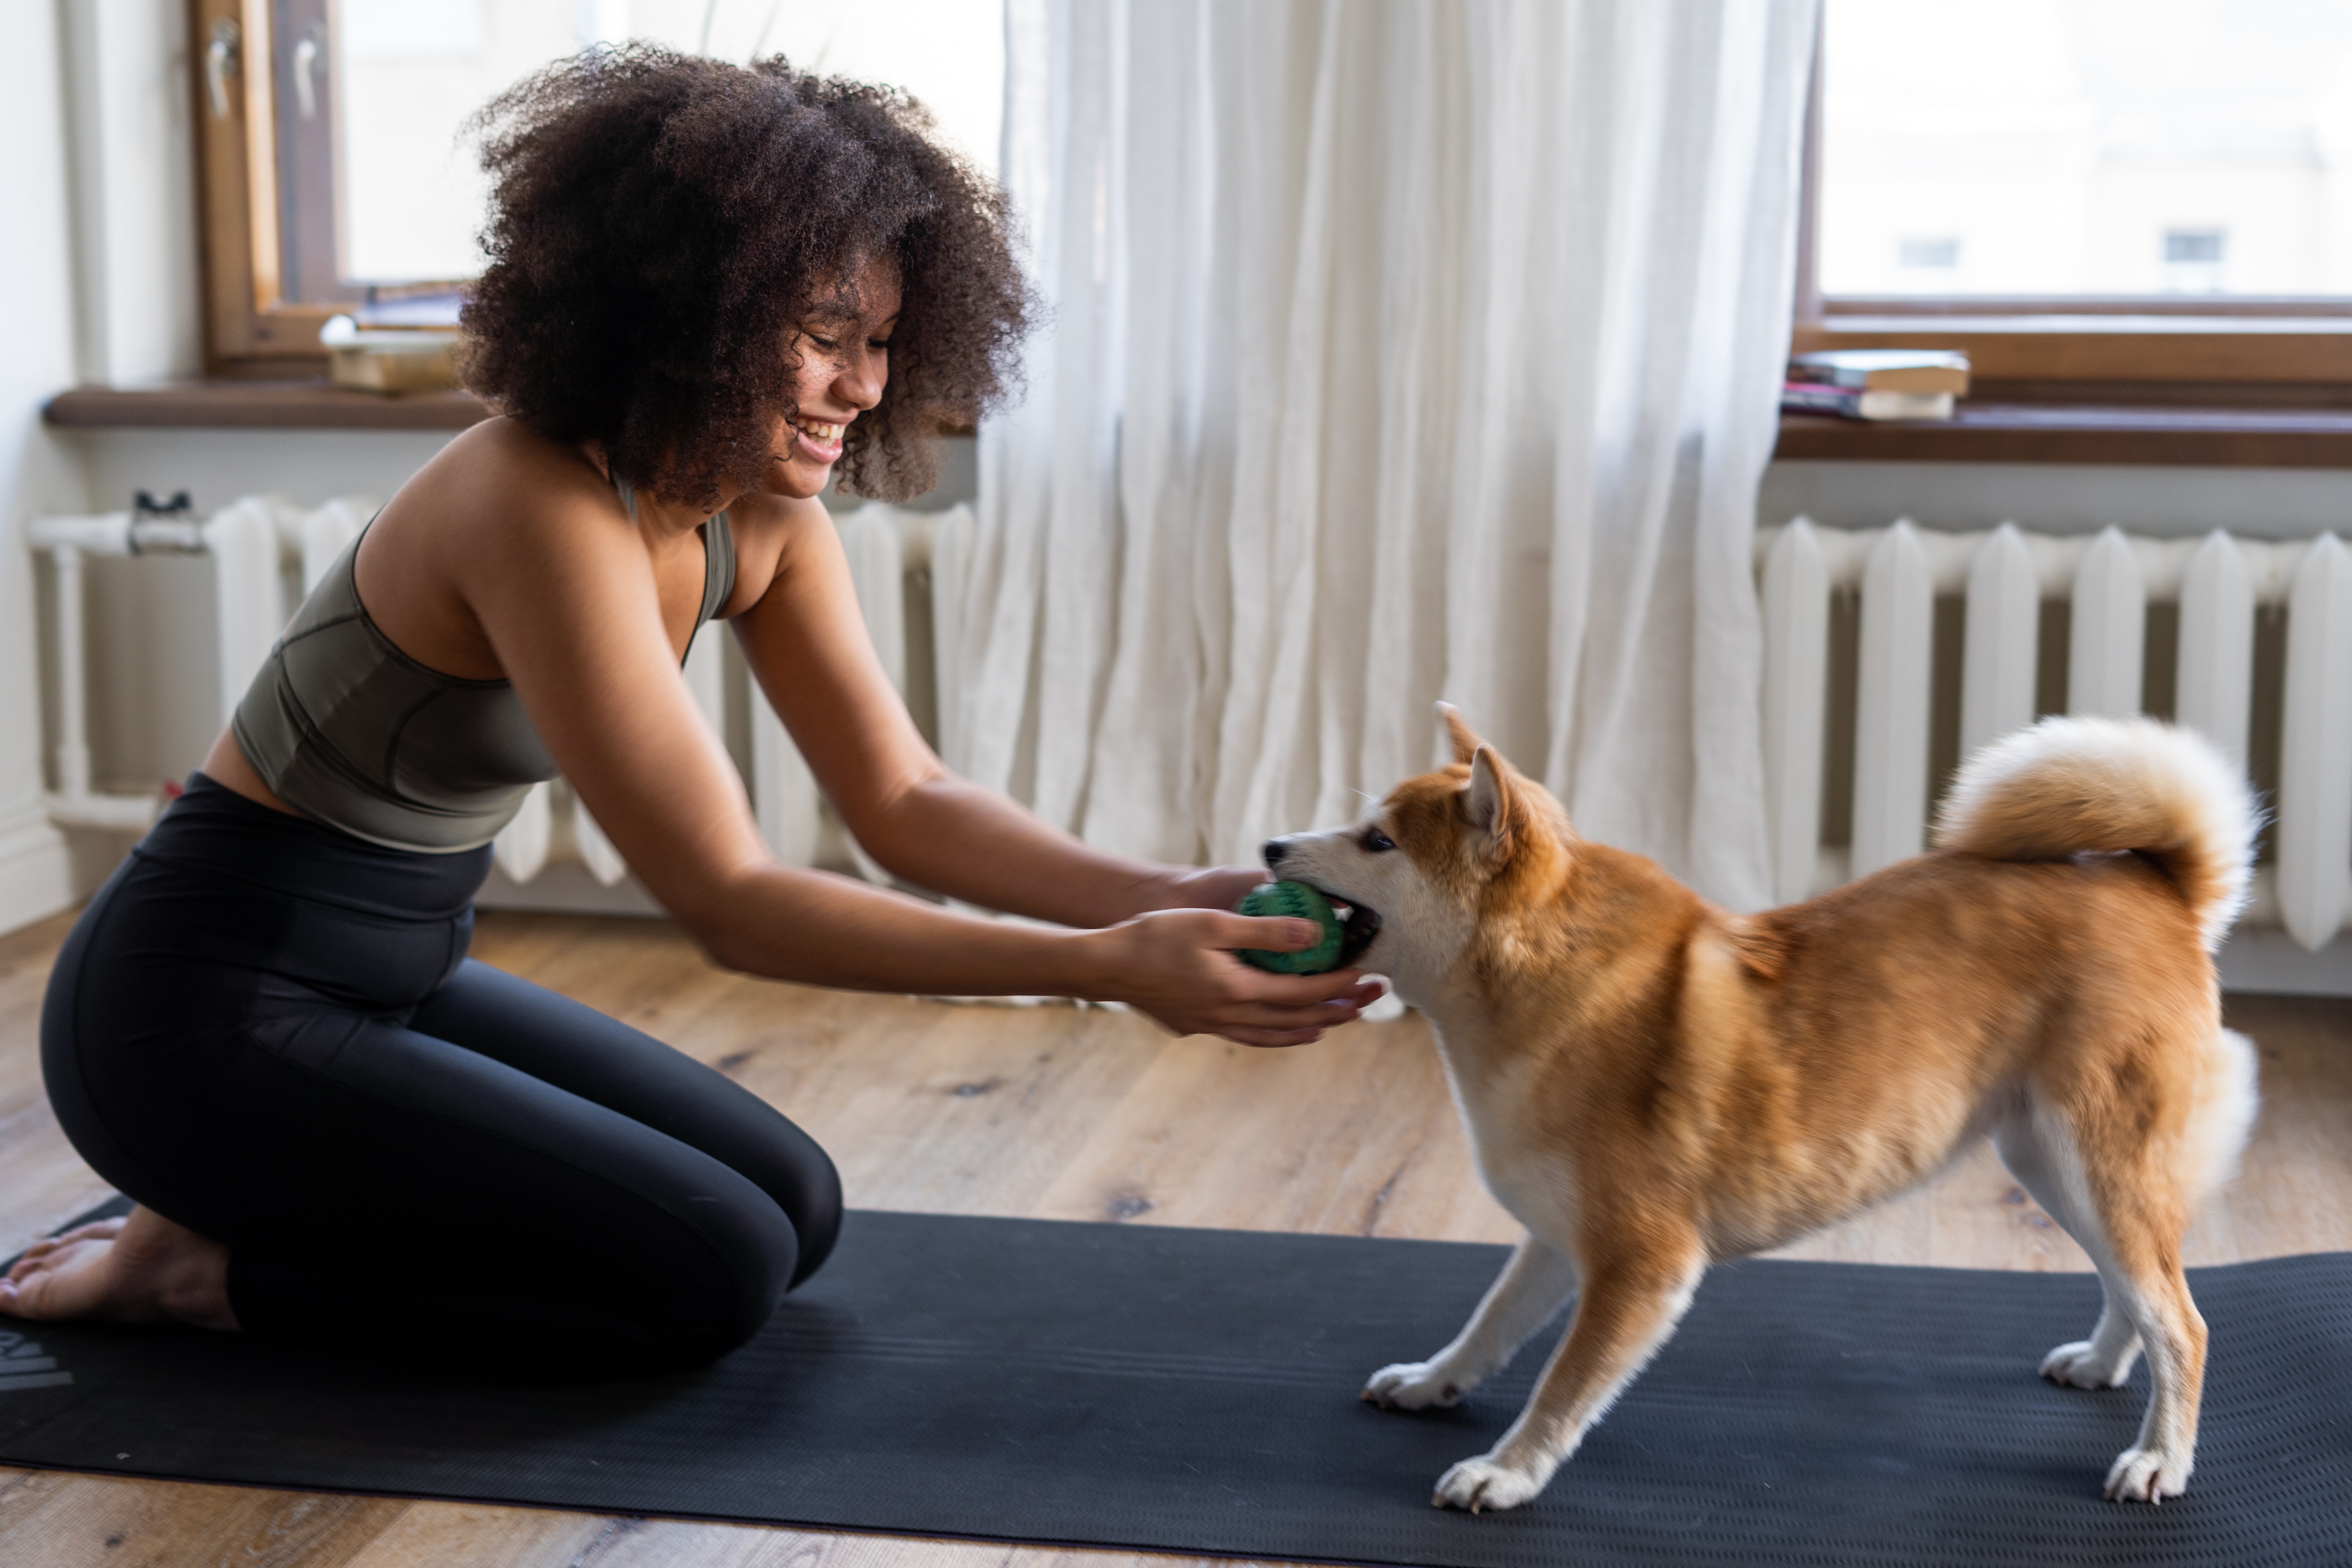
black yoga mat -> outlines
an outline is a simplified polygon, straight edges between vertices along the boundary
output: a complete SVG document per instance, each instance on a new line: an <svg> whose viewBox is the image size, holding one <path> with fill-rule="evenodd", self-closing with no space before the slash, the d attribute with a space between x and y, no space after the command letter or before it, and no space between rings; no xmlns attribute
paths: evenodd
<svg viewBox="0 0 2352 1568"><path fill-rule="evenodd" d="M0 1342L0 1461L120 1474L886 1531L1361 1563L1502 1568L1607 1563L2004 1565L2352 1564L2352 1255L2314 1256L2196 1271L2192 1283L2213 1333L2201 1445L2189 1496L2155 1509L2101 1501L2105 1469L2137 1431L2147 1380L2105 1394L2056 1389L2033 1373L2049 1345L2086 1333L2098 1304L2090 1277L1758 1261L1710 1272L1682 1330L1534 1505L1475 1518L1430 1508L1431 1483L1451 1461L1484 1451L1519 1409L1541 1352L1451 1411L1406 1415L1361 1405L1356 1391L1373 1367L1428 1354L1451 1336L1505 1256L1485 1246L857 1212L834 1259L745 1350L699 1373L551 1386L320 1353L180 1330L20 1324Z"/></svg>

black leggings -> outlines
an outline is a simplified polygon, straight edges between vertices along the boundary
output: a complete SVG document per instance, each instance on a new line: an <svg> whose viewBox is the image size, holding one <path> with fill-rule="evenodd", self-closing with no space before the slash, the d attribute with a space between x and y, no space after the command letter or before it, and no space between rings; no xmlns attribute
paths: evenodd
<svg viewBox="0 0 2352 1568"><path fill-rule="evenodd" d="M599 1013L465 957L488 849L446 855L391 850L255 804L198 774L85 910L61 952L47 990L41 1031L46 1087L68 1139L98 1173L143 1205L229 1247L228 1297L245 1331L360 1351L600 1371L695 1364L741 1344L831 1250L840 1222L839 1180L828 1157L802 1130L723 1075Z"/></svg>

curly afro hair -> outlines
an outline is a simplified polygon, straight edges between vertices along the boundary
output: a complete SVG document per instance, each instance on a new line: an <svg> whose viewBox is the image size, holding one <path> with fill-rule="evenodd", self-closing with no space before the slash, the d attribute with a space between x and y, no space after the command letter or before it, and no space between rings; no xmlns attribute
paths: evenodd
<svg viewBox="0 0 2352 1568"><path fill-rule="evenodd" d="M929 111L896 89L793 70L781 57L746 68L634 44L586 51L525 79L486 106L472 121L496 189L484 241L490 263L462 308L467 384L494 406L556 440L600 440L614 473L654 493L701 507L757 484L768 468L775 419L793 413L790 333L877 261L896 262L904 299L880 404L851 424L836 474L844 491L890 500L922 493L936 480L939 429L973 421L1009 390L1032 302L1011 247L1011 219L1002 187L937 142Z"/></svg>

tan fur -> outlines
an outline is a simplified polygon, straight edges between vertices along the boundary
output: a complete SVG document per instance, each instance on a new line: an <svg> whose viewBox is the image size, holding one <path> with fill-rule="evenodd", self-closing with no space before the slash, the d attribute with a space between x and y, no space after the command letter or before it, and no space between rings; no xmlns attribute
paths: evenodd
<svg viewBox="0 0 2352 1568"><path fill-rule="evenodd" d="M1365 1397L1386 1406L1448 1405L1493 1371L1580 1284L1571 1325L1524 1413L1491 1452L1449 1470L1435 1500L1475 1510L1529 1500L1673 1329L1707 1262L1777 1247L1912 1185L1989 1131L2021 1182L2099 1262L2108 1306L2091 1339L2053 1351L2044 1375L2089 1387L2119 1384L2145 1343L2155 1387L2138 1442L2109 1471L2107 1496L2155 1501L2179 1493L2190 1468L2206 1332L2180 1273L2180 1237L2198 1202L2233 1162L2253 1112L2252 1051L2222 1028L2208 944L2242 899L2254 816L2242 784L2200 742L2158 725L2051 720L1973 762L1941 831L1946 847L1801 905L1740 918L1707 903L1645 858L1577 838L1556 800L1480 743L1449 709L1454 766L1402 783L1365 823L1269 847L1283 873L1381 912L1382 931L1363 960L1430 1016L1486 1183L1529 1236L1457 1340L1432 1359L1376 1373Z"/></svg>

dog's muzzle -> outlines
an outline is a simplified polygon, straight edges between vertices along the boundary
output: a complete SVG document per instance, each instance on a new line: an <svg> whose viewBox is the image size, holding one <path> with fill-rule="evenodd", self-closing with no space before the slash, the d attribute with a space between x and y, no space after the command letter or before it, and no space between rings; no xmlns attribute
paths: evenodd
<svg viewBox="0 0 2352 1568"><path fill-rule="evenodd" d="M1336 967L1348 968L1367 950L1381 931L1381 921L1379 912L1309 882L1331 905L1343 921L1342 945ZM1285 838L1271 838L1262 845L1262 856L1268 868L1279 876L1281 862L1287 857L1291 846Z"/></svg>

